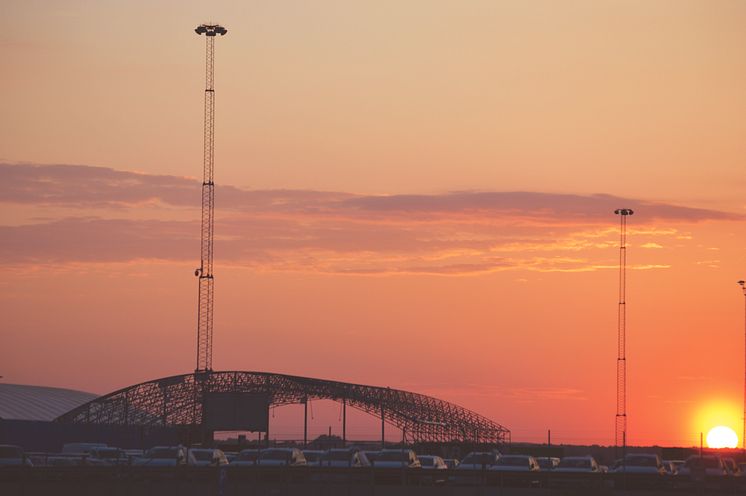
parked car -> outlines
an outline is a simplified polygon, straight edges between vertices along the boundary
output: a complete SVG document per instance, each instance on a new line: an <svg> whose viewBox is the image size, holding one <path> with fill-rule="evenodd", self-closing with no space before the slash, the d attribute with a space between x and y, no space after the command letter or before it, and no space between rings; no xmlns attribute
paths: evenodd
<svg viewBox="0 0 746 496"><path fill-rule="evenodd" d="M373 464L380 454L380 451L368 450L367 450L362 451L362 452L370 463Z"/></svg>
<svg viewBox="0 0 746 496"><path fill-rule="evenodd" d="M678 467L675 462L677 461L669 460L662 460L662 465L666 472L666 474L670 476L677 475L678 471ZM683 461L680 463L683 464Z"/></svg>
<svg viewBox="0 0 746 496"><path fill-rule="evenodd" d="M642 474L661 475L666 475L666 471L661 461L660 457L656 454L635 453L633 454L628 454L615 466L614 473Z"/></svg>
<svg viewBox="0 0 746 496"><path fill-rule="evenodd" d="M67 443L63 445L62 452L64 454L89 454L92 449L97 448L105 448L109 446L105 443L83 442L76 442L72 443Z"/></svg>
<svg viewBox="0 0 746 496"><path fill-rule="evenodd" d="M471 452L464 457L454 471L450 479L454 484L465 484L469 485L478 484L484 484L489 470L492 466L496 465L500 457L500 453L496 451L490 452Z"/></svg>
<svg viewBox="0 0 746 496"><path fill-rule="evenodd" d="M261 450L259 449L245 449L240 451L234 460L230 461L230 465L237 467L256 466Z"/></svg>
<svg viewBox="0 0 746 496"><path fill-rule="evenodd" d="M418 459L424 472L420 481L426 484L439 484L444 483L447 479L448 467L442 457L433 455L419 455Z"/></svg>
<svg viewBox="0 0 746 496"><path fill-rule="evenodd" d="M539 465L533 456L525 455L503 455L498 459L496 463L489 468L488 470L504 472L532 472L539 471L540 469Z"/></svg>
<svg viewBox="0 0 746 496"><path fill-rule="evenodd" d="M470 452L467 456L462 459L456 470L460 471L467 470L478 470L487 469L496 464L501 455L497 452Z"/></svg>
<svg viewBox="0 0 746 496"><path fill-rule="evenodd" d="M688 458L680 469L675 481L675 487L684 488L688 486L701 486L709 487L719 490L725 489L730 485L731 479L728 470L720 457L715 455L693 455Z"/></svg>
<svg viewBox="0 0 746 496"><path fill-rule="evenodd" d="M144 454L144 450L140 449L124 449L123 451L128 458L133 459L138 457L142 457Z"/></svg>
<svg viewBox="0 0 746 496"><path fill-rule="evenodd" d="M445 458L444 461L448 469L454 469L458 467L460 463L458 459L452 458Z"/></svg>
<svg viewBox="0 0 746 496"><path fill-rule="evenodd" d="M371 465L364 453L354 448L346 448L344 449L329 449L321 458L320 465L324 467L367 467Z"/></svg>
<svg viewBox="0 0 746 496"><path fill-rule="evenodd" d="M377 468L409 468L413 469L422 467L414 451L410 449L383 449L376 458L373 466Z"/></svg>
<svg viewBox="0 0 746 496"><path fill-rule="evenodd" d="M301 450L297 448L271 448L262 450L257 461L257 465L266 466L306 466L307 464L306 460Z"/></svg>
<svg viewBox="0 0 746 496"><path fill-rule="evenodd" d="M172 466L195 465L196 461L192 452L183 446L157 446L147 450L142 457L134 459L132 462L133 465L142 466Z"/></svg>
<svg viewBox="0 0 746 496"><path fill-rule="evenodd" d="M308 466L319 466L322 458L326 452L322 450L303 450L303 453L306 460Z"/></svg>
<svg viewBox="0 0 746 496"><path fill-rule="evenodd" d="M220 466L227 465L228 461L223 451L219 449L205 448L193 448L189 450L195 459L193 465L198 466Z"/></svg>
<svg viewBox="0 0 746 496"><path fill-rule="evenodd" d="M31 460L25 455L24 451L21 447L14 445L0 445L0 466L33 466Z"/></svg>
<svg viewBox="0 0 746 496"><path fill-rule="evenodd" d="M428 470L446 470L449 468L441 456L427 455L419 455L418 458L420 462L422 468Z"/></svg>
<svg viewBox="0 0 746 496"><path fill-rule="evenodd" d="M539 466L542 471L554 470L559 464L561 458L553 457L535 457L536 460Z"/></svg>
<svg viewBox="0 0 746 496"><path fill-rule="evenodd" d="M600 469L598 464L594 457L590 456L571 456L562 458L557 466L554 470L555 472L568 473L600 473Z"/></svg>
<svg viewBox="0 0 746 496"><path fill-rule="evenodd" d="M88 457L86 461L93 465L126 465L129 463L130 459L125 451L121 449L113 447L98 447L90 449Z"/></svg>
<svg viewBox="0 0 746 496"><path fill-rule="evenodd" d="M722 458L723 463L728 471L729 475L733 477L741 477L744 475L741 469L734 459L730 457Z"/></svg>
<svg viewBox="0 0 746 496"><path fill-rule="evenodd" d="M60 455L56 456L50 456L46 458L45 463L46 466L62 467L73 466L80 466L84 464L83 458L78 456L71 456Z"/></svg>
<svg viewBox="0 0 746 496"><path fill-rule="evenodd" d="M728 475L728 471L722 460L719 456L711 455L697 456L699 455L692 455L686 460L684 464L679 470L678 477L688 477L693 480L701 480L705 478L725 479Z"/></svg>

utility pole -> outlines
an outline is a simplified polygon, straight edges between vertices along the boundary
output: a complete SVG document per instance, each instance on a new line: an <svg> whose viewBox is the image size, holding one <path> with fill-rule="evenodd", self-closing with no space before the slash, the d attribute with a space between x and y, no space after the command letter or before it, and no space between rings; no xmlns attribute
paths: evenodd
<svg viewBox="0 0 746 496"><path fill-rule="evenodd" d="M627 414L626 409L626 286L626 234L627 217L634 214L633 209L618 209L613 212L620 217L619 275L618 326L617 381L615 431L615 446L617 450L621 442L626 451Z"/></svg>
<svg viewBox="0 0 746 496"><path fill-rule="evenodd" d="M738 281L738 285L741 286L741 290L743 293L743 322L744 344L744 355L743 386L743 430L741 436L741 445L746 452L746 281Z"/></svg>
<svg viewBox="0 0 746 496"><path fill-rule="evenodd" d="M204 105L204 135L201 234L201 266L195 270L195 276L199 277L198 294L197 355L197 364L195 372L208 372L212 370L213 312L214 293L213 260L214 214L214 120L215 102L214 79L214 43L216 34L225 35L228 31L220 25L202 24L194 30L199 35L206 34L206 83Z"/></svg>

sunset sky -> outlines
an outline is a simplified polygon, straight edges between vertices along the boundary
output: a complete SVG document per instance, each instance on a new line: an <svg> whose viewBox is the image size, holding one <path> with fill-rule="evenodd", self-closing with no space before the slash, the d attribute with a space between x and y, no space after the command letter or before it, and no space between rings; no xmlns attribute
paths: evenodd
<svg viewBox="0 0 746 496"><path fill-rule="evenodd" d="M628 443L688 446L715 424L742 430L744 378L744 296L735 281L746 278L746 1L574 0L183 1L67 1L5 0L0 7L0 253L4 269L0 284L0 374L3 382L67 387L103 394L127 385L194 370L202 140L205 41L192 31L200 22L220 22L229 33L216 41L216 285L214 369L276 372L399 388L429 394L468 407L512 429L514 441L542 441L550 428L554 443L614 443L619 219L613 209L630 207L628 264ZM311 432L325 432L328 424L318 420Z"/></svg>

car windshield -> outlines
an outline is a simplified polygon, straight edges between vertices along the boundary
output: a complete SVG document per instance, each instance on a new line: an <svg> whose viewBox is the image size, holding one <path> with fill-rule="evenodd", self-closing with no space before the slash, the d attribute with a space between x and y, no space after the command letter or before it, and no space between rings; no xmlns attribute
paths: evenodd
<svg viewBox="0 0 746 496"><path fill-rule="evenodd" d="M653 467L657 466L656 458L651 456L636 456L632 455L625 458L626 465L630 466L649 467Z"/></svg>
<svg viewBox="0 0 746 496"><path fill-rule="evenodd" d="M426 456L420 456L419 459L421 463L421 466L426 467L431 467L435 465L435 459L434 457Z"/></svg>
<svg viewBox="0 0 746 496"><path fill-rule="evenodd" d="M242 451L238 456L238 460L245 461L255 461L258 457L258 452L254 451Z"/></svg>
<svg viewBox="0 0 746 496"><path fill-rule="evenodd" d="M213 457L213 451L211 450L192 450L192 452L196 460L201 461L212 461Z"/></svg>
<svg viewBox="0 0 746 496"><path fill-rule="evenodd" d="M481 465L483 464L488 465L493 464L494 458L491 454L487 453L476 453L470 454L462 461L462 464L477 464Z"/></svg>
<svg viewBox="0 0 746 496"><path fill-rule="evenodd" d="M409 453L406 451L382 451L375 461L400 461L409 462Z"/></svg>
<svg viewBox="0 0 746 496"><path fill-rule="evenodd" d="M497 463L498 465L507 466L527 466L528 462L526 458L522 457L514 457L506 456L500 458Z"/></svg>
<svg viewBox="0 0 746 496"><path fill-rule="evenodd" d="M0 458L18 458L22 457L22 452L19 447L11 446L0 446Z"/></svg>
<svg viewBox="0 0 746 496"><path fill-rule="evenodd" d="M548 458L542 458L537 460L538 463L541 468L550 468L554 466L552 460Z"/></svg>
<svg viewBox="0 0 746 496"><path fill-rule="evenodd" d="M151 448L148 452L147 457L157 459L175 459L178 457L180 450L176 448Z"/></svg>
<svg viewBox="0 0 746 496"><path fill-rule="evenodd" d="M588 459L580 459L566 458L561 460L558 466L560 468L574 468L591 469L591 461Z"/></svg>
<svg viewBox="0 0 746 496"><path fill-rule="evenodd" d="M292 454L288 451L272 449L268 449L263 451L260 455L260 460L273 460L288 461Z"/></svg>

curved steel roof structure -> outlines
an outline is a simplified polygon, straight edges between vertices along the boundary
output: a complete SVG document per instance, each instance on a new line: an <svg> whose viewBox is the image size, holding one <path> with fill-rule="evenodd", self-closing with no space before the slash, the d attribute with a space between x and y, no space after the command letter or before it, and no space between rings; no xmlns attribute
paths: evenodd
<svg viewBox="0 0 746 496"><path fill-rule="evenodd" d="M105 424L147 426L200 426L203 420L203 401L207 393L260 393L266 395L272 407L302 403L309 400L335 400L379 418L383 410L385 422L402 430L408 442L431 442L502 443L510 441L510 430L466 408L430 396L394 389L271 373L239 371L210 371L168 377L131 386L98 398L74 409L57 418L57 422L92 424Z"/></svg>

